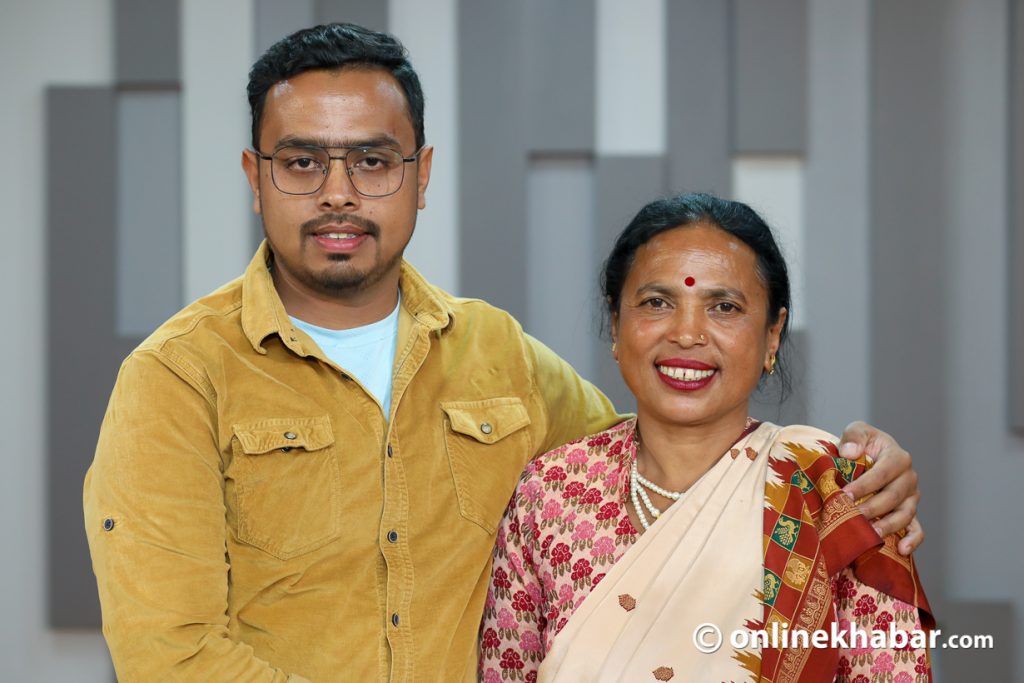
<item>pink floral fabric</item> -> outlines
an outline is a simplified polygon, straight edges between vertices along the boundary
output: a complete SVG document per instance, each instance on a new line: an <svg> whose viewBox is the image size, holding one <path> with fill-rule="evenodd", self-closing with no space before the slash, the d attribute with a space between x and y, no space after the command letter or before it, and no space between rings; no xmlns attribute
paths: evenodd
<svg viewBox="0 0 1024 683"><path fill-rule="evenodd" d="M492 577L486 600L480 638L480 672L483 682L536 681L537 671L552 641L584 599L640 535L628 518L626 507L629 489L629 469L635 454L632 440L634 421L630 419L602 433L571 442L533 460L525 470L497 534ZM909 632L922 627L916 609L859 582L850 570L845 570L833 580L837 614L841 628L854 621L860 629L888 628L890 622ZM928 680L929 664L925 650L891 650L853 649L842 651L836 683L920 683Z"/></svg>

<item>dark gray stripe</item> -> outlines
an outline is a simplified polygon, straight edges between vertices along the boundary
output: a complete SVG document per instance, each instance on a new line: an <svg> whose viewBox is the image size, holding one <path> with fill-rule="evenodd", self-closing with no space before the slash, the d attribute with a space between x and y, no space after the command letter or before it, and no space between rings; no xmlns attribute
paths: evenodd
<svg viewBox="0 0 1024 683"><path fill-rule="evenodd" d="M945 168L947 104L945 88L949 81L941 68L949 56L943 38L951 0L911 0L896 3L876 0L872 6L871 127L870 189L872 198L871 233L871 422L897 436L902 445L919 456L920 489L926 492L920 507L920 516L927 529L944 529L942 508L947 494L946 449L942 419L946 406L947 376L942 370L950 356L946 334L947 307L943 295L947 253L946 240L948 215L935 188L946 187ZM933 533L916 555L921 566L927 567L931 598L944 586L946 539L942 533Z"/></svg>
<svg viewBox="0 0 1024 683"><path fill-rule="evenodd" d="M179 0L116 0L114 8L116 52L115 77L120 87L178 88L180 80L180 68L179 47L181 7Z"/></svg>
<svg viewBox="0 0 1024 683"><path fill-rule="evenodd" d="M521 320L526 320L526 184L527 166L524 85L524 5L518 2L484 3L473 0L459 0L457 12L458 54L459 132L460 289L465 296L479 297L507 310Z"/></svg>
<svg viewBox="0 0 1024 683"><path fill-rule="evenodd" d="M285 3L279 0L255 0L253 9L254 17L255 39L254 43L255 53L254 58L257 58L276 42L296 31L314 25L316 21L315 16L314 0L289 0Z"/></svg>
<svg viewBox="0 0 1024 683"><path fill-rule="evenodd" d="M808 0L733 0L735 8L734 25L734 76L731 80L734 94L734 150L739 154L760 153L777 153L800 154L806 149L808 53Z"/></svg>
<svg viewBox="0 0 1024 683"><path fill-rule="evenodd" d="M596 9L592 0L528 0L525 4L525 49L526 81L523 95L527 109L527 129L529 149L546 152L591 152L595 142L595 67Z"/></svg>
<svg viewBox="0 0 1024 683"><path fill-rule="evenodd" d="M708 191L727 196L731 193L731 165L732 157L731 124L732 109L730 99L731 57L730 2L667 2L667 117L669 168L669 188L673 191Z"/></svg>
<svg viewBox="0 0 1024 683"><path fill-rule="evenodd" d="M46 187L47 206L48 340L47 402L49 533L49 624L58 628L96 627L100 624L99 604L83 529L82 482L92 456L106 404L121 361L141 339L115 336L116 267L116 106L115 91L109 88L61 87L46 91L47 170Z"/></svg>
<svg viewBox="0 0 1024 683"><path fill-rule="evenodd" d="M1010 186L1011 216L1011 243L1009 269L1012 280L1009 298L1011 339L1010 344L1010 425L1019 432L1024 432L1024 265L1024 179L1024 0L1015 0L1012 4L1012 29L1010 38L1012 54L1011 73L1011 110L1009 119L1011 123L1012 151Z"/></svg>
<svg viewBox="0 0 1024 683"><path fill-rule="evenodd" d="M354 23L376 31L388 31L388 3L383 0L314 0L314 18L317 23L345 22Z"/></svg>

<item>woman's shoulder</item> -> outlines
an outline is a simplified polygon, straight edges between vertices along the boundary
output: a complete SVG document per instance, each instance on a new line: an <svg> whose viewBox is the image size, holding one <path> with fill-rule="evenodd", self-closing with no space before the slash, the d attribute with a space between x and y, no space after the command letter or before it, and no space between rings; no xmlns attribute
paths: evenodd
<svg viewBox="0 0 1024 683"><path fill-rule="evenodd" d="M632 436L636 418L629 418L605 430L576 439L537 456L526 467L523 479L538 478L542 479L554 469L567 473L584 471L596 462L618 461Z"/></svg>
<svg viewBox="0 0 1024 683"><path fill-rule="evenodd" d="M840 456L838 450L839 438L829 432L813 426L797 424L782 426L772 426L775 430L770 443L771 468L782 478L808 492L815 487L823 498L860 476L870 468L870 461L864 456L852 460Z"/></svg>

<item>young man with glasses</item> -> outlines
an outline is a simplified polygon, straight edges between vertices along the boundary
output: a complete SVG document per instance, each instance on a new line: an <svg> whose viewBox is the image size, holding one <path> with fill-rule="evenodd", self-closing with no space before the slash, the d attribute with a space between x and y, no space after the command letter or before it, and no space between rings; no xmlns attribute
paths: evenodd
<svg viewBox="0 0 1024 683"><path fill-rule="evenodd" d="M86 523L110 649L120 680L301 681L453 681L475 679L477 638L496 527L524 464L534 455L620 420L606 398L505 314L481 301L455 298L430 285L401 258L426 197L433 149L424 142L422 92L403 49L393 37L338 23L298 32L270 48L250 72L249 95L253 116L252 146L241 158L267 238L243 276L179 312L131 354L120 371L85 488ZM860 436L886 446L875 481L889 484L890 497L910 500L884 524L907 525L916 501L908 457L888 436L867 428Z"/></svg>

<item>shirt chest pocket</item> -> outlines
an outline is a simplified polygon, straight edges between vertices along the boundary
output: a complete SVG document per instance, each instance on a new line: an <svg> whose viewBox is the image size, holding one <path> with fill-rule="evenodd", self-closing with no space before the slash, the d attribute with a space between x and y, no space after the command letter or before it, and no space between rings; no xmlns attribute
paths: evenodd
<svg viewBox="0 0 1024 683"><path fill-rule="evenodd" d="M261 549L280 559L288 559L319 548L338 537L341 523L339 467L333 447L334 439L329 416L307 418L273 418L250 423L233 425L233 460L227 472L229 491L229 522L233 521L236 538L241 542Z"/></svg>
<svg viewBox="0 0 1024 683"><path fill-rule="evenodd" d="M440 405L445 415L445 442L461 515L490 533L494 533L510 498L522 469L533 454L529 431L530 417L520 398L502 397L475 401L444 402Z"/></svg>

